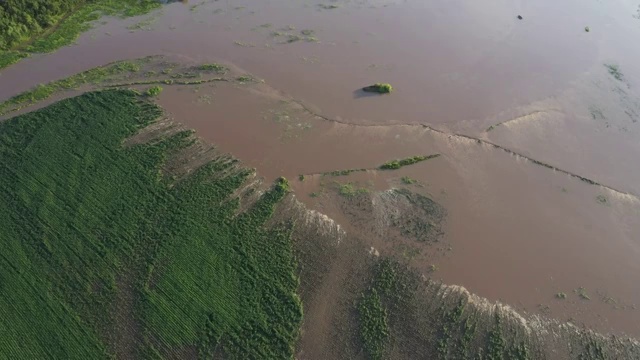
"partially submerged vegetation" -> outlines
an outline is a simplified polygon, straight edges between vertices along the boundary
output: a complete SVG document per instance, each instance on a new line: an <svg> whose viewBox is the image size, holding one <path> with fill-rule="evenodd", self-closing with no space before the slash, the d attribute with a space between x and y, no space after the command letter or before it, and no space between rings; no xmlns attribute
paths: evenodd
<svg viewBox="0 0 640 360"><path fill-rule="evenodd" d="M351 197L355 196L359 194L366 194L370 191L366 188L362 187L358 187L357 184L351 183L347 183L345 184L338 184L338 188L339 194L345 197Z"/></svg>
<svg viewBox="0 0 640 360"><path fill-rule="evenodd" d="M302 30L298 33L291 32L296 29L292 26L276 31L273 31L271 34L272 38L279 39L279 42L283 44L292 43L300 41L313 42L319 42L318 38L314 36L313 30L306 29Z"/></svg>
<svg viewBox="0 0 640 360"><path fill-rule="evenodd" d="M200 149L190 132L178 130L144 142L127 140L154 123L161 113L159 108L142 100L132 91L108 90L65 100L38 111L0 122L0 210L2 222L0 272L4 296L0 297L0 309L12 309L0 315L0 328L13 330L2 334L1 358L110 358L123 347L108 334L133 329L131 334L124 333L120 341L132 342L126 358L161 357L194 347L205 358L222 352L229 358L292 358L303 311L296 290L298 283L288 225L265 227L276 206L288 193L288 181L281 179L245 211L237 215L239 200L234 194L251 172L238 166L232 158L218 156L196 169L183 169L180 181L168 170L174 158ZM117 317L123 311L131 316Z"/></svg>
<svg viewBox="0 0 640 360"><path fill-rule="evenodd" d="M612 75L615 79L619 81L623 81L623 75L619 68L619 66L615 64L605 64L605 66L607 69L610 75Z"/></svg>
<svg viewBox="0 0 640 360"><path fill-rule="evenodd" d="M99 67L59 80L39 85L33 89L12 97L4 102L0 103L0 117L12 112L20 110L61 93L96 87L108 87L123 88L153 85L148 96L157 96L162 89L161 85L198 85L217 81L234 82L241 84L262 82L248 74L232 77L224 78L230 71L226 66L214 63L192 66L182 66L176 63L169 63L161 56L151 56L132 60L119 61Z"/></svg>
<svg viewBox="0 0 640 360"><path fill-rule="evenodd" d="M411 185L417 183L417 180L409 177L407 176L403 176L401 179L402 183L406 185Z"/></svg>
<svg viewBox="0 0 640 360"><path fill-rule="evenodd" d="M58 91L72 90L88 84L98 84L114 76L126 75L140 71L142 64L147 61L147 58L128 61L121 61L92 69L61 80L56 81L46 84L42 84L31 90L15 96L0 104L0 116L6 114L10 111L14 111L48 98Z"/></svg>
<svg viewBox="0 0 640 360"><path fill-rule="evenodd" d="M393 88L390 84L386 83L376 83L376 84L362 88L363 91L384 94L393 92Z"/></svg>
<svg viewBox="0 0 640 360"><path fill-rule="evenodd" d="M389 331L387 317L387 312L375 287L372 287L363 295L358 305L358 309L360 318L360 329L364 347L371 359L382 359L389 335Z"/></svg>
<svg viewBox="0 0 640 360"><path fill-rule="evenodd" d="M433 155L415 156L411 157L397 160L393 160L385 163L379 166L379 170L396 170L402 167L412 165L424 161L435 158L440 156L440 154L431 154Z"/></svg>
<svg viewBox="0 0 640 360"><path fill-rule="evenodd" d="M412 276L395 261L385 258L374 265L372 270L373 276L370 284L359 300L358 305L360 334L363 346L370 359L380 359L388 357L390 334L390 316L396 317L401 316L400 312L405 310L414 293L410 290L413 280Z"/></svg>
<svg viewBox="0 0 640 360"><path fill-rule="evenodd" d="M145 93L146 96L151 97L156 97L162 92L163 88L160 86L156 85L149 88Z"/></svg>
<svg viewBox="0 0 640 360"><path fill-rule="evenodd" d="M203 71L209 71L214 72L218 74L225 74L228 70L229 69L225 66L220 64L214 63L210 63L208 64L204 64L199 66L199 69Z"/></svg>

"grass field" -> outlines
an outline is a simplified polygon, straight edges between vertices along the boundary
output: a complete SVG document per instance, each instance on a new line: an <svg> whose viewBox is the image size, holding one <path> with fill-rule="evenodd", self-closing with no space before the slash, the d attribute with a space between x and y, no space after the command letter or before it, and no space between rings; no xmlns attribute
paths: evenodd
<svg viewBox="0 0 640 360"><path fill-rule="evenodd" d="M265 228L276 204L288 193L287 181L281 179L247 211L235 216L239 201L231 196L250 173L227 160L214 160L177 184L160 169L173 153L193 142L189 131L145 144L123 147L123 141L156 120L162 111L130 91L112 90L85 94L0 123L0 241L0 340L0 358L25 359L45 358L90 359L111 357L121 345L107 335L119 329L114 314L125 310L134 314L128 326L136 328L132 357L160 356L194 347L203 355L222 351L230 358L291 358L302 315L288 226ZM131 304L119 299L132 297Z"/></svg>

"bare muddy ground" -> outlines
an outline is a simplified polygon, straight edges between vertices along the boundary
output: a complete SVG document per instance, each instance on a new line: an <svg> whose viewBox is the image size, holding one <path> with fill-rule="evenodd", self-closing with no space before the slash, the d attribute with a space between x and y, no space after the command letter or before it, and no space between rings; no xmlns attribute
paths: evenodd
<svg viewBox="0 0 640 360"><path fill-rule="evenodd" d="M609 333L640 336L640 288L635 275L640 272L640 169L637 164L640 108L638 48L631 46L640 34L640 20L633 18L638 4L589 1L477 4L471 1L412 1L336 2L334 8L318 1L189 2L167 5L159 13L126 21L113 20L83 36L78 44L51 54L24 60L0 73L0 99L40 84L115 60L164 53L190 64L220 60L238 65L237 74L251 73L266 83L221 82L189 86L166 86L158 101L170 115L270 179L283 175L292 180L298 200L332 218L358 240L358 246L402 258L411 267L447 284L457 284L492 301L501 301L522 312L549 317ZM421 242L374 231L362 225L378 192L401 187L430 197L447 211L437 242ZM374 170L386 161L430 153L442 156L394 171ZM318 322L329 321L324 315L341 294L313 299L314 310L307 315ZM364 96L357 89L378 81L391 82L396 90L389 96ZM323 324L312 337L330 339L332 325ZM350 169L368 170L337 177L321 173ZM348 273L351 259L338 257L345 267L326 272ZM303 347L316 348L320 345L302 336ZM343 291L357 291L362 278ZM347 197L343 192L369 195Z"/></svg>

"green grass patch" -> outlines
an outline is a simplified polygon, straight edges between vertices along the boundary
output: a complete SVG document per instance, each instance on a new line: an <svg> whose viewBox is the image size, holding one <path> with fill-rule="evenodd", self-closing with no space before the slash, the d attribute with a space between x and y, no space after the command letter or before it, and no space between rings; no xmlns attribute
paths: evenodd
<svg viewBox="0 0 640 360"><path fill-rule="evenodd" d="M347 197L351 197L355 196L359 194L365 194L369 192L369 190L365 188L358 188L355 184L351 183L347 183L345 184L339 184L338 191L341 196Z"/></svg>
<svg viewBox="0 0 640 360"><path fill-rule="evenodd" d="M133 91L109 90L85 94L0 123L0 240L0 290L0 358L30 358L98 359L113 357L112 348L104 340L103 333L122 329L113 322L112 306L119 292L124 291L116 279L126 274L135 286L133 310L143 341L137 343L136 354L165 354L170 351L196 346L203 358L221 350L230 359L271 358L292 358L302 316L302 308L296 292L298 281L290 236L290 227L267 228L263 225L272 216L275 206L289 191L287 180L281 179L247 211L236 216L239 200L231 196L250 174L227 159L216 159L177 183L161 171L164 163L179 150L192 143L190 131L144 144L123 147L123 141L156 120L163 113L157 106L141 100Z"/></svg>
<svg viewBox="0 0 640 360"><path fill-rule="evenodd" d="M225 74L228 70L229 69L225 66L220 64L214 63L210 63L212 64L204 64L199 66L198 69L202 71L207 71L214 72L218 74Z"/></svg>
<svg viewBox="0 0 640 360"><path fill-rule="evenodd" d="M587 291L584 287L580 287L574 290L574 292L583 300L591 300L590 296L588 295Z"/></svg>
<svg viewBox="0 0 640 360"><path fill-rule="evenodd" d="M371 92L383 94L391 93L393 91L393 87L390 84L386 83L376 83L376 84L369 86L364 87L362 90L366 92Z"/></svg>
<svg viewBox="0 0 640 360"><path fill-rule="evenodd" d="M336 9L340 7L339 5L335 4L318 4L319 8L327 10Z"/></svg>
<svg viewBox="0 0 640 360"><path fill-rule="evenodd" d="M435 158L440 156L440 154L432 154L434 155L419 156L415 156L403 159L389 161L379 166L379 169L384 170L396 170L402 167L415 164L424 161Z"/></svg>
<svg viewBox="0 0 640 360"><path fill-rule="evenodd" d="M115 76L132 74L140 71L141 65L146 60L146 58L129 61L120 61L86 71L61 80L39 85L33 89L15 96L0 104L0 116L4 115L11 111L18 110L25 107L48 98L57 92L66 90L75 89L83 85L92 84L98 84Z"/></svg>
<svg viewBox="0 0 640 360"><path fill-rule="evenodd" d="M373 276L367 289L360 298L357 304L359 319L359 328L360 336L365 353L372 359L388 358L388 351L391 339L391 334L397 332L398 327L404 327L412 299L415 294L416 285L414 275L396 261L388 258L383 258L373 266L372 272Z"/></svg>
<svg viewBox="0 0 640 360"><path fill-rule="evenodd" d="M322 173L322 175L327 176L347 176L353 173L358 172L364 172L368 170L366 169L363 168L359 169L354 169L336 170Z"/></svg>
<svg viewBox="0 0 640 360"><path fill-rule="evenodd" d="M360 320L360 330L363 343L366 351L371 359L382 359L389 336L389 326L387 320L387 310L383 305L375 287L370 289L367 293L363 294L358 305L358 309Z"/></svg>
<svg viewBox="0 0 640 360"><path fill-rule="evenodd" d="M417 183L417 180L409 177L407 176L405 176L401 178L402 183L406 185L411 185Z"/></svg>
<svg viewBox="0 0 640 360"><path fill-rule="evenodd" d="M149 88L145 93L146 96L151 97L156 97L162 92L163 88L160 86L156 85Z"/></svg>
<svg viewBox="0 0 640 360"><path fill-rule="evenodd" d="M30 56L28 55L30 54L24 52L18 51L1 51L0 49L0 69L4 68L17 62L23 58Z"/></svg>

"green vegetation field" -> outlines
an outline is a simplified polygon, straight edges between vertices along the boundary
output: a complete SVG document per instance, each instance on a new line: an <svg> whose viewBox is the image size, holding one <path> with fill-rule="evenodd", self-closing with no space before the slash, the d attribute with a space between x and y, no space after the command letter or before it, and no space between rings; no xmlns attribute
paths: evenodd
<svg viewBox="0 0 640 360"><path fill-rule="evenodd" d="M51 52L60 47L71 44L81 33L89 29L92 21L99 19L101 15L122 16L133 16L143 14L160 6L160 2L156 0L5 0L0 2L0 69L18 61L30 53L45 52Z"/></svg>
<svg viewBox="0 0 640 360"><path fill-rule="evenodd" d="M190 131L145 144L124 146L123 141L159 118L162 110L127 90L112 90L84 94L0 123L0 306L0 358L21 359L53 358L70 359L99 359L126 352L129 357L159 358L191 351L204 356L222 353L233 359L292 358L303 309L296 293L298 284L288 226L264 227L276 205L288 192L287 182L282 178L248 210L238 215L238 199L231 196L250 173L225 157L213 161L178 182L161 167L177 151L193 143Z"/></svg>

